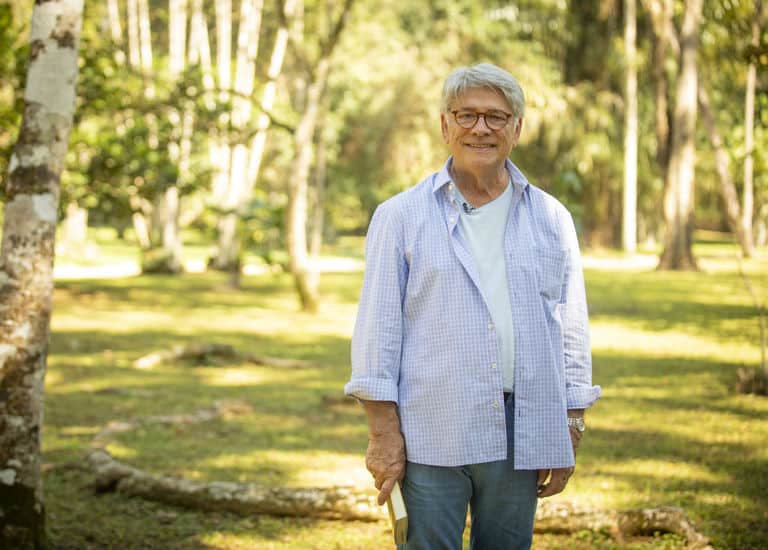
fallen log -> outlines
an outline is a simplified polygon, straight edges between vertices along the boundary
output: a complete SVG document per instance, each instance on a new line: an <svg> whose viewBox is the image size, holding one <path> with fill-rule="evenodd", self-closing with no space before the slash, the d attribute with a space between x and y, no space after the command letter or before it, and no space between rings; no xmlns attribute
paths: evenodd
<svg viewBox="0 0 768 550"><path fill-rule="evenodd" d="M672 533L684 537L687 542L686 547L692 549L711 549L708 538L696 531L682 509L668 506L653 508L633 509L620 511L616 510L605 510L579 506L571 502L543 500L539 502L536 515L535 532L561 534L569 534L584 530L609 532L617 540L635 536L649 536L659 533Z"/></svg>
<svg viewBox="0 0 768 550"><path fill-rule="evenodd" d="M274 357L238 352L233 346L222 344L187 344L183 345L177 345L165 350L158 350L145 355L135 360L133 366L140 369L152 369L161 364L183 360L192 360L198 362L203 362L215 357L250 363L277 368L311 368L312 364L303 360Z"/></svg>
<svg viewBox="0 0 768 550"><path fill-rule="evenodd" d="M269 487L248 483L220 482L202 483L175 477L150 474L116 460L104 449L95 449L88 454L87 463L96 475L94 485L98 492L116 491L129 495L185 507L213 511L224 511L247 515L263 514L283 516L311 517L329 519L376 521L385 517L383 509L376 504L376 497L372 494L364 494L347 487L313 488L296 489Z"/></svg>

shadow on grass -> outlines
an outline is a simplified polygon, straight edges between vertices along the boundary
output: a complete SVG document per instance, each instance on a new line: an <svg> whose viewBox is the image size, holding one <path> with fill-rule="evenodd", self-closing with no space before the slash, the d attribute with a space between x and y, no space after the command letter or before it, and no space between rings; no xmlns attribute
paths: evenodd
<svg viewBox="0 0 768 550"><path fill-rule="evenodd" d="M758 335L757 314L738 274L734 273L723 273L716 276L699 273L676 273L664 272L630 273L589 271L587 277L590 317L593 321L608 320L635 323L646 330L659 332L672 330L709 337L717 341L726 341L756 344Z"/></svg>

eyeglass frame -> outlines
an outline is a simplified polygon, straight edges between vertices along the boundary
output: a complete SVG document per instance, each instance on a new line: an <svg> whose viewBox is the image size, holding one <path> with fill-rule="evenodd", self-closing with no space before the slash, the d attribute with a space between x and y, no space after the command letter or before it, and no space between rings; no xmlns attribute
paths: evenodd
<svg viewBox="0 0 768 550"><path fill-rule="evenodd" d="M457 109L449 111L453 116L454 120L458 126L464 129L472 129L476 126L480 119L481 116L486 126L493 131L500 131L507 127L510 121L511 120L516 118L514 114L499 109L495 109L481 113L481 112L474 111L467 109ZM490 113L503 113L507 118L503 126L495 128L490 125L486 117ZM458 122L457 115L460 112L474 113L475 119L471 126L465 126Z"/></svg>

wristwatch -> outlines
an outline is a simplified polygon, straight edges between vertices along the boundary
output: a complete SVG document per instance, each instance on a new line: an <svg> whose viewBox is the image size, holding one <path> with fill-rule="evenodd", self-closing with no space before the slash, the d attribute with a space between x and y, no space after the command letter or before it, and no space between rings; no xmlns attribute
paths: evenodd
<svg viewBox="0 0 768 550"><path fill-rule="evenodd" d="M575 428L578 432L582 433L586 430L586 426L583 418L579 417L568 417L567 422L569 428Z"/></svg>

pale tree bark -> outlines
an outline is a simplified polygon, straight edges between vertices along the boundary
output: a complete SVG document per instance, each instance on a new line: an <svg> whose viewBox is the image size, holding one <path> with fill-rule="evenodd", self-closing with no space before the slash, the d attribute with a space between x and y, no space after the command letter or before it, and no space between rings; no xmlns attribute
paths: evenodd
<svg viewBox="0 0 768 550"><path fill-rule="evenodd" d="M745 256L750 257L753 253L754 244L752 227L754 203L754 182L753 178L754 162L754 131L755 109L755 96L757 65L754 53L750 58L748 69L745 94L745 148L744 171L743 202L741 225L746 247L742 247ZM756 49L759 47L764 19L762 0L755 0L755 16L752 21L752 27L751 46Z"/></svg>
<svg viewBox="0 0 768 550"><path fill-rule="evenodd" d="M142 255L142 271L147 272L177 273L182 270L182 246L179 223L180 209L180 197L178 182L170 182L166 188L154 198L152 209L152 226L149 231L150 239L150 248ZM175 83L185 68L186 50L187 0L169 0L169 77L171 84ZM187 112L187 108L183 113L175 109L171 113L171 122L174 128L173 138L169 144L169 157L179 168L179 175L184 178L183 168L189 160L183 158L183 151L187 151L183 141L189 137L185 135ZM143 53L145 75L149 74L151 63L150 21L147 14L146 21L142 16L140 28L146 28Z"/></svg>
<svg viewBox="0 0 768 550"><path fill-rule="evenodd" d="M77 74L77 55L83 6L83 0L51 0L35 3L32 18L30 58L25 94L25 109L17 143L10 160L0 258L0 512L0 549L44 548L46 544L44 506L40 473L40 437L43 415L43 399L53 284L53 262L59 188L75 104L75 82Z"/></svg>
<svg viewBox="0 0 768 550"><path fill-rule="evenodd" d="M309 173L313 154L313 139L320 105L329 73L332 53L342 33L353 0L345 0L339 16L326 40L320 46L320 56L314 64L311 76L307 81L306 100L302 114L294 135L294 160L291 167L289 182L289 193L286 217L286 239L289 258L289 269L294 278L294 282L300 299L302 311L316 312L319 305L319 278L316 265L308 261L306 232L308 215L307 198ZM297 51L306 61L307 57L297 46Z"/></svg>
<svg viewBox="0 0 768 550"><path fill-rule="evenodd" d="M715 153L715 166L720 182L720 189L725 209L726 217L729 227L733 232L745 256L750 256L752 252L752 244L745 233L742 223L741 207L739 201L738 192L731 176L730 159L715 123L714 115L710 106L708 95L703 85L699 89L698 94L699 104L707 133Z"/></svg>
<svg viewBox="0 0 768 550"><path fill-rule="evenodd" d="M75 200L67 204L65 217L62 224L62 238L64 249L72 251L82 251L87 241L87 234L88 212L85 208L80 207Z"/></svg>
<svg viewBox="0 0 768 550"><path fill-rule="evenodd" d="M108 0L107 3L108 17L111 37L117 47L115 54L117 65L124 65L125 61L125 53L122 49L123 43L122 27L120 19L120 14L118 0Z"/></svg>
<svg viewBox="0 0 768 550"><path fill-rule="evenodd" d="M129 65L134 68L139 68L141 64L141 58L139 36L138 11L138 0L126 0L127 10L128 32Z"/></svg>
<svg viewBox="0 0 768 550"><path fill-rule="evenodd" d="M310 262L318 262L322 248L324 225L324 208L325 192L327 172L327 144L324 130L321 127L318 132L316 150L314 171L312 180L313 182L311 201L312 212L311 217L309 245ZM322 127L322 118L319 124ZM320 273L316 269L315 273Z"/></svg>
<svg viewBox="0 0 768 550"><path fill-rule="evenodd" d="M203 72L203 85L206 92L213 92L215 85L212 67L211 52L206 19L202 9L202 0L192 0L192 11L190 25L190 31L188 61L190 65L200 64ZM208 103L209 108L213 108L213 102ZM209 102L210 100L207 96L205 101Z"/></svg>
<svg viewBox="0 0 768 550"><path fill-rule="evenodd" d="M251 144L246 193L248 201L258 178L266 141L267 133L271 120L269 114L273 109L277 88L277 80L281 73L286 52L289 34L288 25L295 15L296 5L295 0L286 0L283 5L282 17L276 35L267 76L267 81L263 89L260 106L260 112L257 119L257 130Z"/></svg>
<svg viewBox="0 0 768 550"><path fill-rule="evenodd" d="M637 88L636 22L636 0L625 0L625 37L626 75L624 161L624 184L623 207L622 241L624 251L631 254L635 254L637 247L637 159L638 137Z"/></svg>
<svg viewBox="0 0 768 550"><path fill-rule="evenodd" d="M270 125L270 113L273 107L276 94L277 79L281 73L288 42L288 22L293 20L295 0L287 0L282 6L278 6L283 15L280 19L270 60L266 82L263 89L260 105L260 112L257 118L256 131L248 151L244 143L236 145L233 157L232 168L226 192L221 192L220 203L224 204L225 213L219 228L218 244L215 257L211 259L211 264L218 269L235 271L239 269L239 259L242 238L237 229L243 211L250 202L258 175L266 143L267 131ZM241 162L247 159L247 172ZM231 281L237 282L238 278L234 276ZM249 95L254 92L251 84ZM249 117L251 107L249 103L248 107Z"/></svg>
<svg viewBox="0 0 768 550"><path fill-rule="evenodd" d="M240 25L238 31L233 101L231 115L232 127L238 135L243 132L251 118L252 103L250 98L253 93L255 77L255 62L257 57L263 5L262 0L242 0L241 5ZM248 147L240 138L233 146L226 189L221 206L224 212L218 224L218 246L211 263L213 268L232 272L240 270L240 240L238 236L238 222L241 215L240 208L246 185L248 158ZM237 284L238 278L233 276L232 281Z"/></svg>
<svg viewBox="0 0 768 550"><path fill-rule="evenodd" d="M231 0L215 0L216 35L216 51L217 87L219 91L219 101L226 102L230 99L231 76L231 38L232 30L231 11L232 7ZM214 168L212 195L211 199L214 207L221 208L226 193L229 176L231 152L229 142L229 136L226 128L229 123L228 113L223 113L219 120L219 129L214 139L211 160Z"/></svg>
<svg viewBox="0 0 768 550"><path fill-rule="evenodd" d="M694 211L695 141L695 130L697 115L697 102L698 72L697 68L698 32L702 9L702 0L690 0L686 2L680 41L680 69L676 89L669 163L666 175L664 198L664 215L666 226L663 251L660 258L659 269L696 270L697 266L692 250Z"/></svg>

